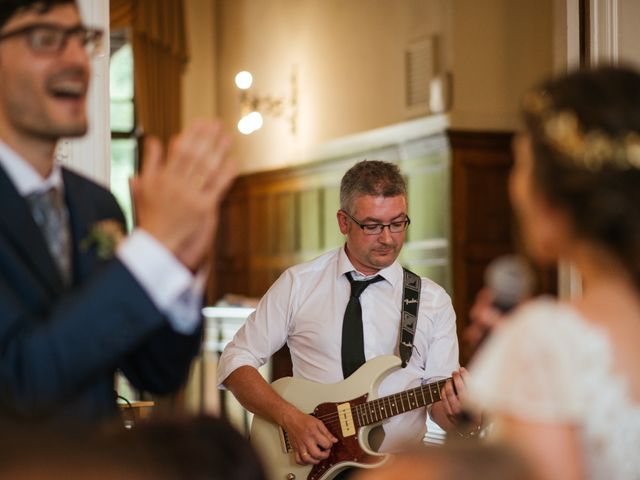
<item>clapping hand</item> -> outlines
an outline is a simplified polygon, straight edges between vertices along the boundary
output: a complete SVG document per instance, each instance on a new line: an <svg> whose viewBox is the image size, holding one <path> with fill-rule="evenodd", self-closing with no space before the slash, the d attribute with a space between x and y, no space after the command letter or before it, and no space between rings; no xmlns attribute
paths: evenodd
<svg viewBox="0 0 640 480"><path fill-rule="evenodd" d="M172 139L165 155L158 139L150 138L146 141L141 174L132 180L132 192L139 226L166 247L191 271L195 271L202 266L211 249L219 218L218 207L224 195L235 176L235 166L229 155L231 141L229 135L224 132L220 122L199 120Z"/></svg>

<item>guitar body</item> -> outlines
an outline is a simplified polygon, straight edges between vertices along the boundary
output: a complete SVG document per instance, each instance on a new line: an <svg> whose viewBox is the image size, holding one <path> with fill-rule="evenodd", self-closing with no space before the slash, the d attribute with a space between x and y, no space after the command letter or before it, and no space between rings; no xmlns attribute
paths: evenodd
<svg viewBox="0 0 640 480"><path fill-rule="evenodd" d="M371 468L379 466L386 462L390 456L373 451L369 443L369 432L380 423L357 428L345 435L345 428L338 419L338 406L348 403L350 408L376 398L380 382L392 371L400 367L400 359L394 356L381 356L368 361L347 379L337 383L328 385L290 377L277 380L271 385L277 393L304 412L312 413L319 418L331 417L333 421L324 421L327 427L338 440L332 447L330 456L318 465L300 466L295 461L295 453L288 448L287 437L279 426L257 416L253 420L251 430L251 442L265 463L269 480L330 480L341 471L349 467Z"/></svg>

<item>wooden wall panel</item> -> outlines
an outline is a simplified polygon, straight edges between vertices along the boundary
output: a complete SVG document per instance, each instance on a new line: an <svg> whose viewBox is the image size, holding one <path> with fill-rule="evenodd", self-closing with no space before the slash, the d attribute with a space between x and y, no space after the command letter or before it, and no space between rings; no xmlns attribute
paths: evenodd
<svg viewBox="0 0 640 480"><path fill-rule="evenodd" d="M483 286L483 276L485 268L494 258L514 251L512 214L509 203L507 189L508 174L512 164L511 143L512 133L448 131L452 152L452 242L454 286L454 308L457 314L459 336L469 323L468 314L477 293ZM472 352L461 342L461 362L466 363Z"/></svg>
<svg viewBox="0 0 640 480"><path fill-rule="evenodd" d="M512 133L449 131L452 154L452 236L454 308L457 314L459 338L469 321L468 314L478 292L484 285L484 272L488 264L496 257L521 250L518 245L516 226L508 195L508 177L513 161L511 149ZM557 294L557 273L555 268L545 270L539 269L535 272L537 279L537 293ZM465 364L474 352L461 341L461 362Z"/></svg>
<svg viewBox="0 0 640 480"><path fill-rule="evenodd" d="M226 198L225 207L220 210L220 222L215 247L215 275L211 276L207 291L207 302L212 305L218 297L218 291L233 292L247 290L246 280L249 276L249 257L243 254L251 248L249 243L248 228L250 220L247 216L249 212L248 203L249 199L242 185L242 180L235 181L235 189L230 191Z"/></svg>

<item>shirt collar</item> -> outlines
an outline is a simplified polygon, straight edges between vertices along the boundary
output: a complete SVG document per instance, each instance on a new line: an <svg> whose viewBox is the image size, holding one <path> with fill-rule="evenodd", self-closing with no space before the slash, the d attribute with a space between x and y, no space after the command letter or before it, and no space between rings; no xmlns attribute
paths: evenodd
<svg viewBox="0 0 640 480"><path fill-rule="evenodd" d="M355 272L355 278L358 280L365 280L376 275L368 276L366 276L357 271L347 256L344 244L340 249L338 259L338 277L350 272ZM402 281L403 274L401 265L396 259L391 265L380 270L375 274L379 275L394 286L395 286L398 281Z"/></svg>
<svg viewBox="0 0 640 480"><path fill-rule="evenodd" d="M63 191L63 183L61 167L57 162L54 162L52 170L50 174L47 178L43 178L32 166L8 146L0 140L0 165L5 171L12 182L18 191L20 195L24 197L33 193L42 192L53 187Z"/></svg>

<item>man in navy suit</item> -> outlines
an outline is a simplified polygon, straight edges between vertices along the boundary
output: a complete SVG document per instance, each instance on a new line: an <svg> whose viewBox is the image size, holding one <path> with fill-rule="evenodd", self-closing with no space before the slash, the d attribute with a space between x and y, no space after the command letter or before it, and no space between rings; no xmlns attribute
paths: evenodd
<svg viewBox="0 0 640 480"><path fill-rule="evenodd" d="M164 156L157 139L146 142L143 173L132 182L139 227L115 247L114 243L125 220L112 195L102 187L54 163L55 144L62 137L82 136L87 130L86 97L90 73L90 56L102 32L83 26L74 0L1 0L0 5L0 418L32 423L95 422L112 416L117 410L113 383L115 370L120 369L136 388L156 393L169 393L185 383L191 361L199 349L201 334L200 312L207 259L215 232L219 202L234 173L228 157L229 139L217 122L200 121L174 138Z"/></svg>

